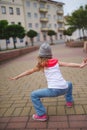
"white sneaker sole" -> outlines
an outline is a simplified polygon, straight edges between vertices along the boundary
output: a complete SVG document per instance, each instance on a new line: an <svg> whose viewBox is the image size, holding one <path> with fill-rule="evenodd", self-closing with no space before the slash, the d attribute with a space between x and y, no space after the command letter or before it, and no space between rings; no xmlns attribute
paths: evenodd
<svg viewBox="0 0 87 130"><path fill-rule="evenodd" d="M47 119L42 119L34 118L34 114L32 117L33 120L42 121L46 121L48 119L46 118Z"/></svg>

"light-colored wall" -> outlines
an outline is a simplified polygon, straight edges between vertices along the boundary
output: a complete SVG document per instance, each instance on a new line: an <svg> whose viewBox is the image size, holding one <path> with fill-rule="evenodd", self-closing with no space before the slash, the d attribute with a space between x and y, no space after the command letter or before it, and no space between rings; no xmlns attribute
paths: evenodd
<svg viewBox="0 0 87 130"><path fill-rule="evenodd" d="M11 2L11 0L6 0L8 1L2 0L0 3L0 10L1 10L1 7L4 6L6 7L6 14L2 14L2 12L0 11L0 20L6 20L10 23L8 24L11 24L11 22L15 22L15 24L18 24L18 22L21 22L21 25L25 27L24 13L23 9L23 5L22 0L17 0L19 1L15 0L15 2ZM9 12L9 7L12 7L13 8L13 12L15 13L11 14ZM20 8L20 15L17 15L16 12L16 8ZM4 3L4 1L5 1L5 2Z"/></svg>
<svg viewBox="0 0 87 130"><path fill-rule="evenodd" d="M46 2L41 2L41 0L14 0L14 3L13 0L1 0L0 3L0 9L2 5L3 6L7 7L6 8L6 14L2 14L0 10L0 20L6 19L9 23L10 25L13 22L15 22L15 24L18 24L18 22L21 22L21 24L24 28L25 26L25 30L28 31L31 29L35 30L36 31L37 31L39 36L35 38L34 39L35 42L39 41L37 40L43 41L44 39L43 40L43 35L46 34L46 40L50 41L49 35L48 37L47 32L42 32L41 30L42 24L45 24L47 28L51 29L57 32L57 36L59 40L60 38L60 34L61 36L63 31L59 31L58 29L60 25L59 26L58 19L59 17L63 17L63 14L58 15L57 11L60 10L60 6L61 4L61 8L63 8L63 4L62 3L60 4L50 1L47 0ZM41 12L39 11L40 5L40 3L44 3L45 7L48 10L45 14L44 12L46 18L48 18L48 21L46 22L41 22L40 20L41 16ZM9 13L9 7L13 7L14 13L15 14L11 15ZM20 8L20 15L17 15L16 12L16 8ZM23 40L25 41L24 42L27 40L30 44L30 40L31 39L27 38ZM29 23L32 23L32 28L29 27ZM28 15L28 13L31 13L31 19ZM34 16L36 12L37 16L37 18ZM38 24L38 27L35 26L35 24ZM22 43L18 45L22 46L21 45L23 44ZM64 27L63 21L62 24ZM36 6L35 8L35 4L36 2ZM55 39L54 35L53 38L54 39ZM5 46L5 42L4 40L4 44ZM47 16L50 15L50 17ZM30 7L29 5L30 2ZM25 43L23 43L24 44L25 46ZM49 9L48 7L49 5ZM49 26L50 25L52 26ZM12 40L11 41L12 43ZM10 44L9 45L10 47ZM12 45L11 46L12 48Z"/></svg>

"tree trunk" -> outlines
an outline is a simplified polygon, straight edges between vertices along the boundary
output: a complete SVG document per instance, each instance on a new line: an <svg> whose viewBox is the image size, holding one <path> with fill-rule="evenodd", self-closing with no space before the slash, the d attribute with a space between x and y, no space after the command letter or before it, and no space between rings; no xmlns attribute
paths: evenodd
<svg viewBox="0 0 87 130"><path fill-rule="evenodd" d="M13 38L14 49L16 49L16 38Z"/></svg>
<svg viewBox="0 0 87 130"><path fill-rule="evenodd" d="M52 36L50 37L51 43L53 43L53 39Z"/></svg>
<svg viewBox="0 0 87 130"><path fill-rule="evenodd" d="M33 47L33 38L31 38L31 44Z"/></svg>
<svg viewBox="0 0 87 130"><path fill-rule="evenodd" d="M1 41L0 43L0 52L1 50Z"/></svg>
<svg viewBox="0 0 87 130"><path fill-rule="evenodd" d="M6 43L6 51L8 48L8 43Z"/></svg>
<svg viewBox="0 0 87 130"><path fill-rule="evenodd" d="M79 37L81 38L80 28L79 31Z"/></svg>
<svg viewBox="0 0 87 130"><path fill-rule="evenodd" d="M83 39L85 37L84 28L82 28L83 35Z"/></svg>

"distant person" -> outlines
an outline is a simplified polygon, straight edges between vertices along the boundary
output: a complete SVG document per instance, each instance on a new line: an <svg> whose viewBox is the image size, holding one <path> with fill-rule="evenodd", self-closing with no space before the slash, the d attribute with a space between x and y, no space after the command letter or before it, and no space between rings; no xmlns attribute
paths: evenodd
<svg viewBox="0 0 87 130"><path fill-rule="evenodd" d="M42 98L51 97L55 97L63 95L65 95L66 102L66 106L68 107L72 107L74 99L73 100L72 91L73 87L71 82L70 81L66 81L63 77L60 71L59 65L60 66L69 67L82 68L86 66L87 65L87 61L85 64L84 60L81 64L74 63L70 63L62 62L57 59L53 58L53 57L50 45L46 43L43 43L40 47L38 57L38 61L37 65L33 68L22 73L17 76L9 78L12 80L16 80L24 76L30 75L31 74L35 72L41 71L44 72L45 76L47 80L47 83L48 87L46 88L36 90L31 93L31 99L33 104L36 111L36 114L33 114L32 118L35 120L43 121L47 120L47 116L45 108L42 103L40 99Z"/></svg>
<svg viewBox="0 0 87 130"><path fill-rule="evenodd" d="M25 45L28 46L28 42L26 40Z"/></svg>

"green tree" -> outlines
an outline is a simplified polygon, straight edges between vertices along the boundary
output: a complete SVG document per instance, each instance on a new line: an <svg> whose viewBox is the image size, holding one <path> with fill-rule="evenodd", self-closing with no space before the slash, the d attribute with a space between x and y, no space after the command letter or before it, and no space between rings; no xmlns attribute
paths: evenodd
<svg viewBox="0 0 87 130"><path fill-rule="evenodd" d="M65 35L69 36L72 36L72 34L75 30L75 28L71 27L67 28L69 29L63 31L63 35L67 36Z"/></svg>
<svg viewBox="0 0 87 130"><path fill-rule="evenodd" d="M32 46L33 46L34 38L35 37L39 34L37 32L33 30L29 30L27 33L27 36L30 38Z"/></svg>
<svg viewBox="0 0 87 130"><path fill-rule="evenodd" d="M0 23L0 39L5 39L5 30L8 24L8 21L6 20L1 20Z"/></svg>
<svg viewBox="0 0 87 130"><path fill-rule="evenodd" d="M71 16L68 16L66 20L68 25L71 25L69 26L76 29L74 30L78 29L80 30L81 28L83 33L83 38L85 35L84 34L84 30L87 29L87 4L84 8L82 5L79 9L74 11Z"/></svg>
<svg viewBox="0 0 87 130"><path fill-rule="evenodd" d="M19 25L16 24L12 25L8 25L6 29L6 34L8 34L10 38L11 36L13 38L14 48L15 50L16 48L16 40L17 36L19 38L24 38L25 34L25 32L24 27L23 27Z"/></svg>
<svg viewBox="0 0 87 130"><path fill-rule="evenodd" d="M72 30L68 28L68 29L63 31L63 35L66 35L71 36L72 34Z"/></svg>
<svg viewBox="0 0 87 130"><path fill-rule="evenodd" d="M57 34L56 33L54 30L48 30L47 34L48 34L49 37L50 35L51 45L53 42L53 40L52 36Z"/></svg>
<svg viewBox="0 0 87 130"><path fill-rule="evenodd" d="M1 20L0 23L0 39L4 39L8 40L9 38L9 36L7 32L6 34L6 29L8 25L8 21L6 20ZM8 45L6 41L6 49L8 49Z"/></svg>
<svg viewBox="0 0 87 130"><path fill-rule="evenodd" d="M87 32L87 5L85 5L85 18L86 16L85 21L85 28ZM86 32L86 34L87 34L87 33Z"/></svg>

